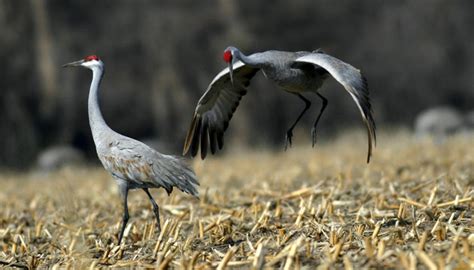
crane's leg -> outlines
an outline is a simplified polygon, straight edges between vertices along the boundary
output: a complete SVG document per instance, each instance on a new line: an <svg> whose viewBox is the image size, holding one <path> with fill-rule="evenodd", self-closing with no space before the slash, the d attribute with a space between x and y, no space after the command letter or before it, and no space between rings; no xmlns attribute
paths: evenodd
<svg viewBox="0 0 474 270"><path fill-rule="evenodd" d="M120 245L121 242L123 237L124 231L129 219L128 205L127 200L129 187L125 184L121 185L119 185L121 195L123 202L124 213L123 215L121 227L119 237L118 245Z"/></svg>
<svg viewBox="0 0 474 270"><path fill-rule="evenodd" d="M148 189L149 188L143 188L143 189L148 196L152 204L154 213L156 218L158 232L161 232L160 218L159 213L159 207L150 193Z"/></svg>
<svg viewBox="0 0 474 270"><path fill-rule="evenodd" d="M309 108L311 106L311 102L303 96L300 94L298 93L294 95L296 95L301 99L303 100L305 104L305 108L303 110L299 115L296 120L293 124L288 130L286 134L285 145L285 151L287 150L288 146L288 144L291 148L292 140L293 132L292 132L294 128L299 121L303 115Z"/></svg>
<svg viewBox="0 0 474 270"><path fill-rule="evenodd" d="M313 126L311 131L312 141L312 146L313 148L316 143L316 128L319 121L325 109L328 104L328 100L323 96L321 94L317 93L317 95L321 98L322 102L322 107Z"/></svg>

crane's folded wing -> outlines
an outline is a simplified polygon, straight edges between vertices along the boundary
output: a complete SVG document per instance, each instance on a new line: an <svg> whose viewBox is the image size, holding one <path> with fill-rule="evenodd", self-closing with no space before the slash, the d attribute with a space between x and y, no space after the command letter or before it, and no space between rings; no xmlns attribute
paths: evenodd
<svg viewBox="0 0 474 270"><path fill-rule="evenodd" d="M376 128L372 112L367 81L360 71L351 65L327 54L318 52L316 53L312 53L298 58L294 61L297 62L310 63L321 67L327 70L338 82L342 84L352 97L360 111L367 128L368 136L368 152L367 161L369 163L372 152L372 148L376 142L376 136L375 132Z"/></svg>
<svg viewBox="0 0 474 270"><path fill-rule="evenodd" d="M209 147L213 155L217 150L217 148L222 149L223 145L223 135L241 99L247 92L246 88L259 69L249 67L238 61L233 66L234 85L230 80L229 69L227 68L221 71L212 81L203 95L198 102L192 121L185 140L183 155L190 151L193 157L197 155L200 145L201 151L201 158L205 159Z"/></svg>
<svg viewBox="0 0 474 270"><path fill-rule="evenodd" d="M105 168L116 177L129 181L139 187L163 187L170 194L175 186L182 191L198 197L197 187L199 184L193 171L184 161L178 157L162 154L142 143L133 139L123 136L124 139L116 142L112 144L107 154L98 154Z"/></svg>

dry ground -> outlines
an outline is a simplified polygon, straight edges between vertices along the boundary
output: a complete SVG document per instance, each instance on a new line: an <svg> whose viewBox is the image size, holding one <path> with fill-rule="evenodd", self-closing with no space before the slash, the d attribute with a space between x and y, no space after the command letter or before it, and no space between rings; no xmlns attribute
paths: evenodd
<svg viewBox="0 0 474 270"><path fill-rule="evenodd" d="M154 218L147 196L141 191L133 191L128 199L131 216L124 245L116 246L116 237L122 212L115 184L101 168L64 169L51 175L25 174L3 174L0 178L0 261L13 267L66 268L89 268L105 266L145 268L149 267L198 268L270 268L293 269L300 267L342 268L351 269L388 267L392 268L459 269L474 269L474 224L473 220L474 192L474 146L472 137L454 137L440 145L412 139L407 134L392 134L380 137L371 165L365 165L366 140L361 131L313 148L303 142L288 151L236 151L230 155L192 163L201 181L201 201L175 190L169 198L163 190L155 190L154 194L161 207L163 229L161 235L155 232Z"/></svg>

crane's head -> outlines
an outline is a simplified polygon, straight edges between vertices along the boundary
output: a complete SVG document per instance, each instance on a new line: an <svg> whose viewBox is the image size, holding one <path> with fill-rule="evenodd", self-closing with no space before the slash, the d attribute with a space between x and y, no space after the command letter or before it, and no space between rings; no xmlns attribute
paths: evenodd
<svg viewBox="0 0 474 270"><path fill-rule="evenodd" d="M229 72L232 85L234 83L233 78L233 71L234 57L234 53L238 50L234 47L230 46L231 47L226 48L223 55L223 58L226 63L228 63Z"/></svg>
<svg viewBox="0 0 474 270"><path fill-rule="evenodd" d="M88 55L90 56L86 56L84 59L77 61L73 62L63 65L63 67L74 67L81 66L86 68L91 69L94 67L101 67L103 66L103 62L100 60L98 56L94 55Z"/></svg>
<svg viewBox="0 0 474 270"><path fill-rule="evenodd" d="M226 63L231 63L233 59L232 51L230 49L227 49L224 51L223 58Z"/></svg>

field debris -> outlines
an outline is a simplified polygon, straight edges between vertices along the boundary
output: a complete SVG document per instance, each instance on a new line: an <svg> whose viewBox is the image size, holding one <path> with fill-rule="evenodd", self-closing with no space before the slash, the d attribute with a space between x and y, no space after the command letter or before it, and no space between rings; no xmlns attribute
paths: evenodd
<svg viewBox="0 0 474 270"><path fill-rule="evenodd" d="M366 166L363 151L363 137L344 137L332 143L318 145L316 149L295 147L286 152L239 152L203 161L193 161L201 183L201 199L197 200L176 191L169 197L161 190L152 191L162 212L162 232L157 234L151 204L141 191L131 191L129 198L130 219L122 245L116 246L122 208L115 184L101 168L85 169L67 168L50 175L4 173L0 177L0 267L27 269L38 268L89 268L112 267L211 269L298 269L304 267L359 269L368 268L442 269L447 268L474 269L474 223L473 219L474 193L474 154L471 137L453 137L441 145L412 139L407 134L399 134L394 137L381 136L371 164Z"/></svg>

